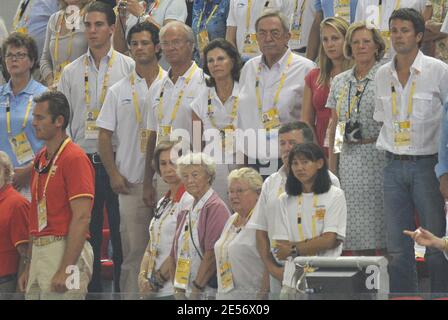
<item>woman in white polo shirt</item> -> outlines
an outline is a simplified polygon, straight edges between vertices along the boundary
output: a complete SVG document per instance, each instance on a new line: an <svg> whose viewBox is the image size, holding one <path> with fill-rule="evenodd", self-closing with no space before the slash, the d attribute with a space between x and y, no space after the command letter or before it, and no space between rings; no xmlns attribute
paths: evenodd
<svg viewBox="0 0 448 320"><path fill-rule="evenodd" d="M347 211L344 191L332 185L328 172L326 160L322 149L314 143L306 143L295 146L290 153L288 161L290 170L286 183L286 192L279 197L279 207L280 213L276 216L274 238L276 242L276 255L280 260L284 260L291 256L339 256L342 251L342 243L345 237Z"/></svg>

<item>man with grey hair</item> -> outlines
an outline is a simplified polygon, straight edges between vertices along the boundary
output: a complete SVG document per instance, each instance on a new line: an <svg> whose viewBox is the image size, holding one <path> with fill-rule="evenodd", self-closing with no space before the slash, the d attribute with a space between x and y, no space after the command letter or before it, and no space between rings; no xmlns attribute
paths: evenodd
<svg viewBox="0 0 448 320"><path fill-rule="evenodd" d="M200 91L205 84L203 72L192 59L194 44L194 34L190 27L181 22L172 21L160 29L160 43L163 55L170 66L169 73L153 84L148 94L148 115L147 119L149 134L147 147L144 183L144 201L149 206L154 206L156 199L153 181L154 171L151 164L156 143L161 137L170 135L176 129L183 129L189 140L192 141L192 111L190 105L194 98L196 93ZM163 190L168 188L159 178L157 194L163 194Z"/></svg>
<svg viewBox="0 0 448 320"><path fill-rule="evenodd" d="M305 75L316 66L313 62L292 52L288 46L291 35L289 31L289 24L287 18L277 10L267 9L258 19L255 24L257 39L262 55L249 60L242 69L240 79L240 93L239 97L240 105L245 107L238 109L238 128L244 131L248 129L266 130L266 135L258 135L256 153L247 149L242 151L249 157L249 164L255 164L256 169L271 160L278 160L277 150L270 150L268 155L266 145L272 140L271 147L277 145L277 130L282 124L295 121L300 118L302 98L305 84ZM270 174L278 169L275 165ZM262 176L267 174L261 172Z"/></svg>
<svg viewBox="0 0 448 320"><path fill-rule="evenodd" d="M29 202L18 192L13 188L11 184L14 171L12 163L8 156L5 152L0 151L0 260L2 263L0 265L0 300L10 298L7 296L2 296L2 294L11 294L16 292L16 286L18 277L22 274L25 269L25 265L29 263L27 257L29 233L28 230L28 218L30 206Z"/></svg>

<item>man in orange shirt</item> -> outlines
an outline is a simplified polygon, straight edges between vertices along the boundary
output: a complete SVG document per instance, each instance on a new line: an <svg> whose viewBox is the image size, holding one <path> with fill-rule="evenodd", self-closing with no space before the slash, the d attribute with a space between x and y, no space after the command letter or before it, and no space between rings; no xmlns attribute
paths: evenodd
<svg viewBox="0 0 448 320"><path fill-rule="evenodd" d="M94 195L94 171L89 159L81 148L70 140L65 131L70 117L69 105L65 96L60 92L46 92L34 99L36 103L33 113L33 125L37 137L44 142L45 146L37 155L34 161L34 170L31 181L32 198L30 216L30 246L28 254L31 260L24 273L19 279L19 289L26 290L26 299L84 299L87 292L87 286L91 278L93 259L92 249L87 240L89 231L90 213L92 208Z"/></svg>
<svg viewBox="0 0 448 320"><path fill-rule="evenodd" d="M14 296L2 296L2 294L13 294L16 290L17 277L21 275L28 261L26 257L28 245L29 232L28 227L28 218L30 206L29 202L18 192L11 186L12 177L14 170L12 163L8 156L5 152L0 151L0 263L0 300Z"/></svg>

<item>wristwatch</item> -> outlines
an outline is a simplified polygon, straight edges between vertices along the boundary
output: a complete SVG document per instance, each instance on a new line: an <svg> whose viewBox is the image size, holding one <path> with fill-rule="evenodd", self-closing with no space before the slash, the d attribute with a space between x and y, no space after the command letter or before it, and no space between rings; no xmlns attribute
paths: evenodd
<svg viewBox="0 0 448 320"><path fill-rule="evenodd" d="M299 253L296 245L292 245L291 248L290 252L290 256L295 257L301 256L300 255Z"/></svg>

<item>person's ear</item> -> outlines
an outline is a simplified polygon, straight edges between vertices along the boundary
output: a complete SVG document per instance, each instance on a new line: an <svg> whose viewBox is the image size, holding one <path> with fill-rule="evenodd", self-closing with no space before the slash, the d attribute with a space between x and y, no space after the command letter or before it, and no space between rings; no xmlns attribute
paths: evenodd
<svg viewBox="0 0 448 320"><path fill-rule="evenodd" d="M324 159L318 159L316 162L318 166L318 169L321 169L323 167L324 163Z"/></svg>

